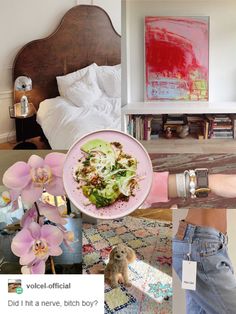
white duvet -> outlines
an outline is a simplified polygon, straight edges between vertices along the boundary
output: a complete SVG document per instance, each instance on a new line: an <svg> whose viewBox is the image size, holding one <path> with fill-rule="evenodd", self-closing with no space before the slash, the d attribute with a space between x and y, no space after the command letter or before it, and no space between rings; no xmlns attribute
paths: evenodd
<svg viewBox="0 0 236 314"><path fill-rule="evenodd" d="M112 129L121 130L121 103L120 98L110 98L103 96L96 101L96 102L89 106L78 107L68 100L63 97L58 97L41 101L37 115L37 121L40 125L52 149L63 150L69 149L75 141L84 135L90 132L102 129Z"/></svg>

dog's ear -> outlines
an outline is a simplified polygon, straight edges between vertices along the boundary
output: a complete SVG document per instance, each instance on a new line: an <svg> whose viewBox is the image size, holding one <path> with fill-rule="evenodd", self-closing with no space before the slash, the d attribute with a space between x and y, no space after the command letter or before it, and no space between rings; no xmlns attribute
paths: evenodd
<svg viewBox="0 0 236 314"><path fill-rule="evenodd" d="M110 253L109 257L109 261L114 261L115 248L117 247L113 247L111 252Z"/></svg>
<svg viewBox="0 0 236 314"><path fill-rule="evenodd" d="M136 254L135 254L134 250L129 247L126 247L127 259L128 263L130 263L134 262L136 258Z"/></svg>

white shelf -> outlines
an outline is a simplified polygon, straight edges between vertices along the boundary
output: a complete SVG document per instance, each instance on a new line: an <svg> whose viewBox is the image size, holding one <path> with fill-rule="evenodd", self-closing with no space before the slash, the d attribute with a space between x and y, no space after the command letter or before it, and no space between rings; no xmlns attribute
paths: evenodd
<svg viewBox="0 0 236 314"><path fill-rule="evenodd" d="M130 103L122 108L122 113L123 117L122 122L123 129L126 133L129 119L129 115L142 115L181 114L236 114L236 102L218 102L220 103L212 102L169 102L142 102ZM140 141L142 143L149 153L201 153L216 153L220 151L222 153L236 153L236 139L216 139L200 140L189 137L184 139L178 139L174 138L172 139L161 138L156 140L146 141Z"/></svg>
<svg viewBox="0 0 236 314"><path fill-rule="evenodd" d="M181 101L175 102L171 102L165 101L167 102L142 102L130 103L123 107L122 110L123 115L136 114L151 114L155 115L162 114L208 114L212 113L219 114L229 114L236 113L236 102L218 102L220 103L212 102L187 102Z"/></svg>

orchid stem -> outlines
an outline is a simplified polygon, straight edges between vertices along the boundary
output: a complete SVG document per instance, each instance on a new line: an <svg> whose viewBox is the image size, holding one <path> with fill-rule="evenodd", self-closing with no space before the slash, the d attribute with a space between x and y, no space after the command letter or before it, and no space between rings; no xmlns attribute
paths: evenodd
<svg viewBox="0 0 236 314"><path fill-rule="evenodd" d="M50 260L51 268L53 274L56 274L54 261L52 256L50 256Z"/></svg>
<svg viewBox="0 0 236 314"><path fill-rule="evenodd" d="M39 206L38 208L37 202L33 203L35 204L35 206L37 213L37 223L39 223L40 215L41 217L39 210Z"/></svg>

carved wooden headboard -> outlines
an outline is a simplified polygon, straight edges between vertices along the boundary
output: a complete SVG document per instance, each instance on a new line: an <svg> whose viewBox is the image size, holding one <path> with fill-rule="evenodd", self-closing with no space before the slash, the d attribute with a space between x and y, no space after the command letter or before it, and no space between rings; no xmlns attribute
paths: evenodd
<svg viewBox="0 0 236 314"><path fill-rule="evenodd" d="M13 67L13 82L19 75L24 75L29 76L32 80L33 86L33 90L28 93L29 99L34 105L37 110L40 102L46 99L55 97L59 95L56 80L56 76L64 75L89 65L94 62L100 65L113 65L121 63L121 40L120 35L116 32L108 15L102 8L96 6L84 5L80 5L72 8L66 13L57 29L53 34L46 38L33 41L27 44L20 50L15 59ZM14 101L18 102L21 96L17 91L14 95Z"/></svg>

